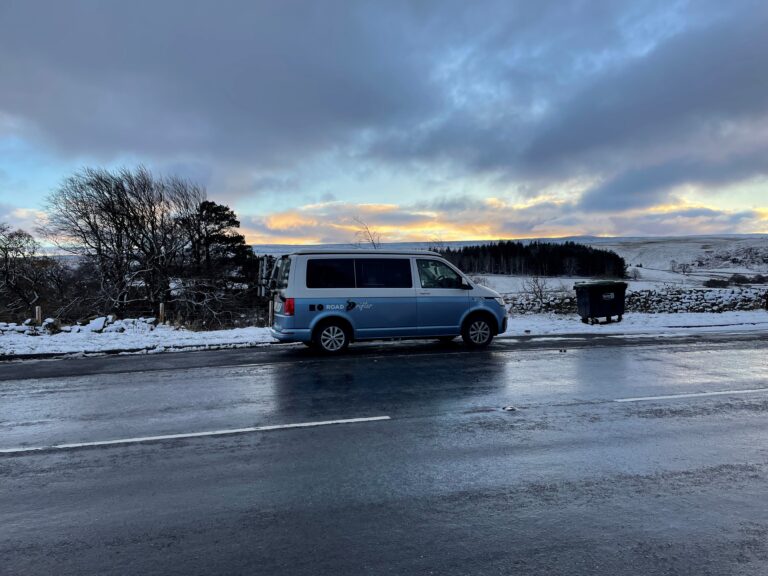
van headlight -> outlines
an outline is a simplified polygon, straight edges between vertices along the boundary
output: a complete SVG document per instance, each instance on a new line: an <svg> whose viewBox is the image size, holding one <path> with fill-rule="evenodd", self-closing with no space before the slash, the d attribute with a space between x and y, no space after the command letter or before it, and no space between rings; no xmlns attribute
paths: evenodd
<svg viewBox="0 0 768 576"><path fill-rule="evenodd" d="M494 297L495 302L499 304L500 306L505 307L505 303L502 297Z"/></svg>

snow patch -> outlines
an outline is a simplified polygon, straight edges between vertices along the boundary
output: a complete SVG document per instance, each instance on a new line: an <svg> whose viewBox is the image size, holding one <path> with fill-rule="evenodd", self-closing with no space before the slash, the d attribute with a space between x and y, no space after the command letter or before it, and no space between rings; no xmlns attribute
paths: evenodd
<svg viewBox="0 0 768 576"><path fill-rule="evenodd" d="M36 354L90 354L125 351L153 353L177 350L246 347L274 342L267 328L253 327L199 332L163 325L155 327L153 319L131 319L117 320L109 325L105 316L102 322L92 322L85 326L63 326L60 332L53 334L42 332L23 326L10 325L0 326L0 357L5 356Z"/></svg>

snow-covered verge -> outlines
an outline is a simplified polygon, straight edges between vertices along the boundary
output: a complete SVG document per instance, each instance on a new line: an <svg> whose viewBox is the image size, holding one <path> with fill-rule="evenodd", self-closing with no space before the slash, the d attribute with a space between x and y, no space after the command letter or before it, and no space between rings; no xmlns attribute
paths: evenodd
<svg viewBox="0 0 768 576"><path fill-rule="evenodd" d="M61 355L112 353L155 353L188 350L247 347L263 345L274 342L266 328L253 327L197 332L162 325L156 326L135 320L116 321L117 327L97 332L85 327L81 330L49 334L42 332L35 336L28 330L0 330L0 358L50 354ZM567 334L614 335L678 335L702 332L768 332L768 311L752 310L719 313L627 314L621 323L586 325L574 314L537 314L511 315L504 337L541 336L554 336Z"/></svg>
<svg viewBox="0 0 768 576"><path fill-rule="evenodd" d="M72 327L68 330L53 334L26 326L5 325L0 331L0 357L49 354L87 354L125 351L130 352L156 353L170 351L218 348L248 347L274 342L267 328L253 327L206 331L194 331L163 325L156 325L142 320L120 320L97 329L101 322L96 322L95 326Z"/></svg>

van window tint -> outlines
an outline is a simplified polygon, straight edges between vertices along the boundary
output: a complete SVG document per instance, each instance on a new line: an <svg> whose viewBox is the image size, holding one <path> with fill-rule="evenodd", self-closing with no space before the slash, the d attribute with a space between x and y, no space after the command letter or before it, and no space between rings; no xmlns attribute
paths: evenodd
<svg viewBox="0 0 768 576"><path fill-rule="evenodd" d="M354 269L354 263L353 259L309 259L307 263L306 283L308 288L354 288L355 284Z"/></svg>
<svg viewBox="0 0 768 576"><path fill-rule="evenodd" d="M369 259L355 259L357 288L412 288L410 259L377 258Z"/></svg>
<svg viewBox="0 0 768 576"><path fill-rule="evenodd" d="M462 281L460 276L451 268L442 262L435 260L424 260L420 259L416 261L422 288L462 288Z"/></svg>

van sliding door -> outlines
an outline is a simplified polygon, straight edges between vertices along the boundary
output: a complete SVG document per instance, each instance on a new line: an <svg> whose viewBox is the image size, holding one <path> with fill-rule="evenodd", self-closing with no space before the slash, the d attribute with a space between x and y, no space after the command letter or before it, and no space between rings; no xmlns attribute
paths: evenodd
<svg viewBox="0 0 768 576"><path fill-rule="evenodd" d="M357 338L373 338L404 337L416 335L416 325L417 317L415 289L412 277L410 258L355 258L355 272L356 284L355 297L350 299L355 305L349 312L354 321Z"/></svg>

